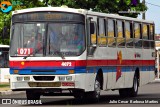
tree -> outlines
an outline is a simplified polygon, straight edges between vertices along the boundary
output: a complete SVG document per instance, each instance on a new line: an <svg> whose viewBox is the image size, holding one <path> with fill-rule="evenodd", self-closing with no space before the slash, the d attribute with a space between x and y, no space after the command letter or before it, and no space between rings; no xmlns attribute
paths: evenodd
<svg viewBox="0 0 160 107"><path fill-rule="evenodd" d="M140 3L140 0L43 0L43 2L47 5L56 6L67 5L68 7L75 8L81 8L90 10L91 8L94 11L102 12L107 13L119 14L125 16L134 17L136 18L140 13L137 12L142 11L146 11L147 9L147 7L142 3ZM118 13L121 11L129 11L127 10L134 11L136 12L134 13Z"/></svg>
<svg viewBox="0 0 160 107"><path fill-rule="evenodd" d="M12 12L6 13L4 13L0 12L0 44L9 44L9 38L10 30L11 20L11 16ZM42 7L45 6L44 3L39 0L8 0L6 1L10 1L12 5L12 11L17 10L23 9L26 8L38 7ZM7 27L7 30L4 31L8 31L7 32L4 38L2 38L2 35L4 27ZM0 2L1 4L1 1L5 1L4 0L0 0Z"/></svg>

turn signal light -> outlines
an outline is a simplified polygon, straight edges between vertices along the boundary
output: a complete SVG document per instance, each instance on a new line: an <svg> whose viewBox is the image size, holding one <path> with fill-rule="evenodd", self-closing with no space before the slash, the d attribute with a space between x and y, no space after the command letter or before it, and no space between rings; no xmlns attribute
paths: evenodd
<svg viewBox="0 0 160 107"><path fill-rule="evenodd" d="M74 74L75 71L73 70L69 70L69 74Z"/></svg>
<svg viewBox="0 0 160 107"><path fill-rule="evenodd" d="M14 74L18 74L19 72L19 70L14 70L14 72L13 70Z"/></svg>

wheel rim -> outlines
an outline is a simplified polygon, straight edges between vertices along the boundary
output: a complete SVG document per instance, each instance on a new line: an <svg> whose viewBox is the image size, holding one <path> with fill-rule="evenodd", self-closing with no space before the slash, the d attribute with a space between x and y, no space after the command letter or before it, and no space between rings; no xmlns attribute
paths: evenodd
<svg viewBox="0 0 160 107"><path fill-rule="evenodd" d="M137 78L135 76L134 83L134 91L137 92L138 87Z"/></svg>
<svg viewBox="0 0 160 107"><path fill-rule="evenodd" d="M96 98L99 98L100 94L100 85L99 81L96 80L95 83L95 92Z"/></svg>

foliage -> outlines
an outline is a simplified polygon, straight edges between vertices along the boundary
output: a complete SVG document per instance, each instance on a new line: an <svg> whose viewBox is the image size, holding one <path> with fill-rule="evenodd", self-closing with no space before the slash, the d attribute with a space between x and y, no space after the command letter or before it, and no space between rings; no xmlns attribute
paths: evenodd
<svg viewBox="0 0 160 107"><path fill-rule="evenodd" d="M11 84L4 83L2 84L0 84L0 88L9 87L10 85Z"/></svg>
<svg viewBox="0 0 160 107"><path fill-rule="evenodd" d="M107 13L119 14L125 16L134 17L136 18L140 13L137 12L139 11L146 11L147 9L147 8L144 4L139 2L141 0L137 0L138 4L137 5L133 5L131 1L133 0L43 0L43 2L47 5L56 6L67 5L68 7L75 8L81 8L95 11ZM135 11L135 13L118 13L121 11L127 11L130 10Z"/></svg>
<svg viewBox="0 0 160 107"><path fill-rule="evenodd" d="M9 31L10 33L11 18L12 12L6 13L4 13L0 11L0 44L9 44L9 33L10 35ZM38 0L7 0L10 1L12 4L12 11L17 10L28 8L37 7L42 7L44 3ZM6 30L7 32L4 38L2 39L3 28L6 26L8 29ZM4 0L0 0L0 2L1 4L1 1L5 1Z"/></svg>

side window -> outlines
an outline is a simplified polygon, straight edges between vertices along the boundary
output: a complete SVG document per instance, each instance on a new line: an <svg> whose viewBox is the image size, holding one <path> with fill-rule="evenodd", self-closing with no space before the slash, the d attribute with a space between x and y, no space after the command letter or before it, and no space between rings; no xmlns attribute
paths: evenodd
<svg viewBox="0 0 160 107"><path fill-rule="evenodd" d="M135 48L141 48L142 46L142 41L141 28L141 24L139 23L134 23L134 40Z"/></svg>
<svg viewBox="0 0 160 107"><path fill-rule="evenodd" d="M117 46L122 46L120 47L125 46L125 42L124 31L124 22L121 20L117 20Z"/></svg>
<svg viewBox="0 0 160 107"><path fill-rule="evenodd" d="M149 28L150 36L150 46L153 50L155 46L154 41L154 25L151 24Z"/></svg>
<svg viewBox="0 0 160 107"><path fill-rule="evenodd" d="M96 24L94 21L91 21L90 26L90 30L91 40L91 44L97 44L96 29L95 30L96 26L95 28Z"/></svg>
<svg viewBox="0 0 160 107"><path fill-rule="evenodd" d="M107 24L108 31L107 36L108 34L108 46L115 46L116 45L115 32L115 20L113 19L108 19L108 26Z"/></svg>
<svg viewBox="0 0 160 107"><path fill-rule="evenodd" d="M143 24L143 26L142 31L143 29L142 33L143 31L142 35L143 39L148 40L149 37L148 32L148 27L150 27L146 24Z"/></svg>
<svg viewBox="0 0 160 107"><path fill-rule="evenodd" d="M128 22L130 21L125 21L125 32L126 42L126 46L129 47L133 47L133 33L132 32L133 28L132 23Z"/></svg>
<svg viewBox="0 0 160 107"><path fill-rule="evenodd" d="M103 46L107 45L107 40L105 32L106 26L105 28L106 22L104 18L99 18L98 21L98 44L99 46Z"/></svg>
<svg viewBox="0 0 160 107"><path fill-rule="evenodd" d="M149 43L149 25L145 24L143 24L142 30L143 44L143 48L149 48L150 44Z"/></svg>

